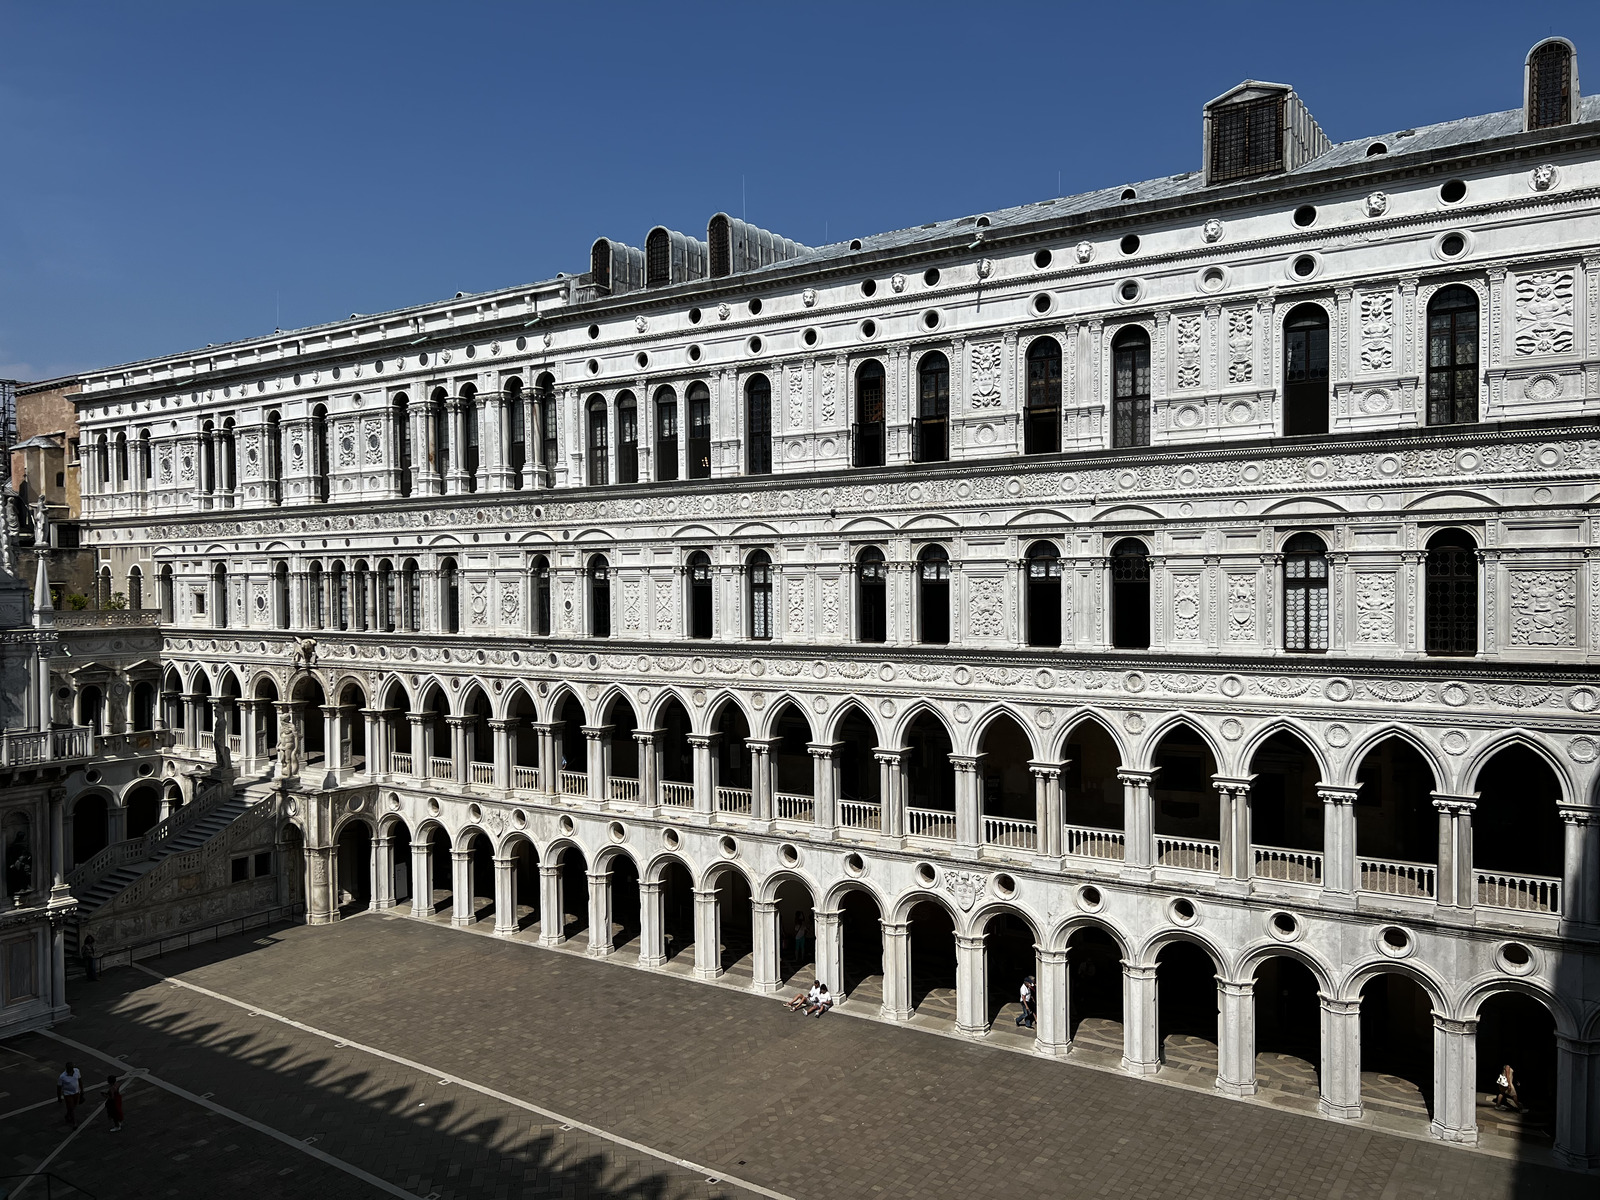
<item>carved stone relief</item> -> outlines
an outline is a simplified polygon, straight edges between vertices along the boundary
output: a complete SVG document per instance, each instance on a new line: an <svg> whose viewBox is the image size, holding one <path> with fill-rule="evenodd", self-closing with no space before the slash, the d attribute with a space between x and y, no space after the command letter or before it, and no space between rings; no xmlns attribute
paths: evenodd
<svg viewBox="0 0 1600 1200"><path fill-rule="evenodd" d="M992 638L1001 636L1004 627L1003 614L1003 581L997 577L979 577L972 578L968 604L970 633L976 637Z"/></svg>
<svg viewBox="0 0 1600 1200"><path fill-rule="evenodd" d="M1395 637L1395 577L1391 574L1357 573L1355 587L1356 640L1363 643L1380 644L1393 644Z"/></svg>
<svg viewBox="0 0 1600 1200"><path fill-rule="evenodd" d="M1179 317L1176 323L1177 356L1176 385L1179 389L1198 388L1201 383L1201 368L1200 363L1202 323L1199 315Z"/></svg>
<svg viewBox="0 0 1600 1200"><path fill-rule="evenodd" d="M1577 573L1569 570L1512 570L1510 574L1510 645L1515 646L1571 647L1576 643Z"/></svg>
<svg viewBox="0 0 1600 1200"><path fill-rule="evenodd" d="M1233 383L1249 383L1253 378L1254 330L1254 311L1250 309L1230 310L1227 315L1228 382Z"/></svg>
<svg viewBox="0 0 1600 1200"><path fill-rule="evenodd" d="M1001 372L1002 346L1000 342L976 343L971 347L972 405L974 409L997 407L1001 404Z"/></svg>
<svg viewBox="0 0 1600 1200"><path fill-rule="evenodd" d="M1569 353L1574 347L1574 282L1572 273L1556 271L1519 277L1515 289L1516 353L1521 356Z"/></svg>
<svg viewBox="0 0 1600 1200"><path fill-rule="evenodd" d="M1255 576L1250 573L1231 573L1227 574L1227 596L1228 614L1227 639L1231 642L1252 642L1255 638Z"/></svg>
<svg viewBox="0 0 1600 1200"><path fill-rule="evenodd" d="M1361 343L1361 368L1368 372L1388 371L1393 365L1394 296L1390 293L1362 293L1360 301Z"/></svg>
<svg viewBox="0 0 1600 1200"><path fill-rule="evenodd" d="M1174 641L1198 641L1201 636L1201 579L1199 575L1190 573L1180 573L1172 576L1172 620Z"/></svg>

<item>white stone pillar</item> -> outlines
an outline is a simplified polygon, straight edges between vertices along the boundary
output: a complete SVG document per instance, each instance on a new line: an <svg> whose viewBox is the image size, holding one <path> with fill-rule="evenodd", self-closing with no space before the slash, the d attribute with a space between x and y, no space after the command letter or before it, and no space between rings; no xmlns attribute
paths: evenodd
<svg viewBox="0 0 1600 1200"><path fill-rule="evenodd" d="M332 847L308 847L306 849L306 866L308 875L307 898L307 922L312 925L327 924L337 919L337 908L332 897L332 862L334 851Z"/></svg>
<svg viewBox="0 0 1600 1200"><path fill-rule="evenodd" d="M412 841L412 899L411 912L413 916L423 918L431 916L433 911L433 880L431 858L431 843L429 839L420 839Z"/></svg>
<svg viewBox="0 0 1600 1200"><path fill-rule="evenodd" d="M1316 792L1323 805L1324 825L1324 868L1323 883L1325 895L1330 901L1353 904L1357 885L1356 827L1354 807L1359 788L1345 788L1319 784Z"/></svg>
<svg viewBox="0 0 1600 1200"><path fill-rule="evenodd" d="M509 790L512 786L512 742L513 732L520 721L515 718L494 718L489 721L493 739L494 784L498 790Z"/></svg>
<svg viewBox="0 0 1600 1200"><path fill-rule="evenodd" d="M970 1037L979 1037L987 1033L989 1027L987 1005L986 935L982 933L970 934L957 933L955 937L956 949L956 1023L958 1032Z"/></svg>
<svg viewBox="0 0 1600 1200"><path fill-rule="evenodd" d="M1557 1034L1556 1039L1558 1056L1554 1153L1558 1159L1574 1167L1600 1167L1600 1041L1584 1041Z"/></svg>
<svg viewBox="0 0 1600 1200"><path fill-rule="evenodd" d="M910 941L908 923L883 920L881 924L883 936L883 1001L881 1015L887 1019L897 1021L908 1021L912 1013L911 1004Z"/></svg>
<svg viewBox="0 0 1600 1200"><path fill-rule="evenodd" d="M661 880L647 882L643 881L639 884L641 921L639 966L659 969L666 961L665 948L663 902L664 885Z"/></svg>
<svg viewBox="0 0 1600 1200"><path fill-rule="evenodd" d="M595 957L606 957L613 953L613 899L610 871L590 871L587 876L589 911L589 939L586 954Z"/></svg>
<svg viewBox="0 0 1600 1200"><path fill-rule="evenodd" d="M780 739L746 738L745 743L751 754L752 819L762 821L772 821L776 815L776 806L773 797L774 788L771 749L780 743Z"/></svg>
<svg viewBox="0 0 1600 1200"><path fill-rule="evenodd" d="M1155 775L1153 771L1122 768L1117 771L1118 780L1123 784L1125 813L1124 817L1125 849L1124 867L1149 877L1155 858L1151 785Z"/></svg>
<svg viewBox="0 0 1600 1200"><path fill-rule="evenodd" d="M837 813L839 753L843 743L809 743L807 749L813 760L813 792L815 832L818 836L831 835L837 825Z"/></svg>
<svg viewBox="0 0 1600 1200"><path fill-rule="evenodd" d="M1253 777L1236 779L1214 776L1212 782L1218 797L1220 844L1220 878L1247 882L1252 874L1253 863L1250 802Z"/></svg>
<svg viewBox="0 0 1600 1200"><path fill-rule="evenodd" d="M612 727L608 725L580 727L586 743L586 769L588 780L588 798L596 802L609 801L609 744Z"/></svg>
<svg viewBox="0 0 1600 1200"><path fill-rule="evenodd" d="M839 1001L847 998L844 989L842 925L842 913L838 910L826 910L818 909L813 911L813 926L815 978L826 984Z"/></svg>
<svg viewBox="0 0 1600 1200"><path fill-rule="evenodd" d="M388 836L380 834L372 839L371 865L372 893L371 907L376 910L386 910L395 907L393 859L393 844Z"/></svg>
<svg viewBox="0 0 1600 1200"><path fill-rule="evenodd" d="M1159 1030L1159 998L1156 964L1135 964L1123 961L1124 1015L1124 1050L1122 1060L1122 1068L1130 1074L1155 1074L1161 1067L1161 1040Z"/></svg>
<svg viewBox="0 0 1600 1200"><path fill-rule="evenodd" d="M1434 1111L1429 1133L1439 1140L1474 1145L1479 1141L1476 1120L1476 1021L1449 1018L1435 1012L1433 1016L1434 1056Z"/></svg>
<svg viewBox="0 0 1600 1200"><path fill-rule="evenodd" d="M1250 1096L1257 1091L1255 1064L1256 1056L1256 1010L1252 979L1234 981L1219 977L1217 982L1218 994L1218 1071L1215 1085L1218 1090L1231 1096Z"/></svg>
<svg viewBox="0 0 1600 1200"><path fill-rule="evenodd" d="M752 901L753 960L753 987L757 992L773 993L779 990L781 984L779 911L776 901Z"/></svg>
<svg viewBox="0 0 1600 1200"><path fill-rule="evenodd" d="M452 864L452 892L453 900L452 923L458 926L465 926L472 923L474 911L473 899L471 851L454 848L451 852Z"/></svg>
<svg viewBox="0 0 1600 1200"><path fill-rule="evenodd" d="M468 725L474 722L474 718L466 715L450 715L445 718L451 734L451 757L453 779L458 784L470 783L470 773L467 731Z"/></svg>
<svg viewBox="0 0 1600 1200"><path fill-rule="evenodd" d="M1595 862L1597 857L1595 844L1600 826L1596 809L1564 805L1559 812L1564 825L1564 857L1561 910L1566 920L1587 925L1600 924L1600 871L1585 868L1585 864Z"/></svg>
<svg viewBox="0 0 1600 1200"><path fill-rule="evenodd" d="M1320 1017L1320 1091L1318 1109L1322 1115L1339 1119L1354 1120L1362 1117L1361 1078L1360 999L1342 1000L1319 993Z"/></svg>
<svg viewBox="0 0 1600 1200"><path fill-rule="evenodd" d="M660 805L659 792L661 745L665 730L635 730L633 737L637 745L640 787L639 804L648 810L654 811Z"/></svg>
<svg viewBox="0 0 1600 1200"><path fill-rule="evenodd" d="M699 979L713 980L721 976L720 917L717 891L715 887L706 889L694 889L695 964L694 973Z"/></svg>
<svg viewBox="0 0 1600 1200"><path fill-rule="evenodd" d="M715 812L716 773L713 751L718 735L714 734L687 734L686 738L692 750L693 760L693 790L694 812L708 814Z"/></svg>
<svg viewBox="0 0 1600 1200"><path fill-rule="evenodd" d="M1035 946L1037 967L1035 1000L1036 1024L1035 1052L1047 1056L1062 1056L1071 1049L1069 952L1065 949L1048 950Z"/></svg>
<svg viewBox="0 0 1600 1200"><path fill-rule="evenodd" d="M1035 798L1037 834L1036 851L1039 855L1050 858L1058 858L1063 854L1064 826L1064 810L1060 778L1066 764L1036 761L1028 763L1035 782Z"/></svg>
<svg viewBox="0 0 1600 1200"><path fill-rule="evenodd" d="M952 753L948 757L954 771L954 791L956 846L957 852L974 857L983 842L981 789L979 785L979 767L983 755L960 755Z"/></svg>
<svg viewBox="0 0 1600 1200"><path fill-rule="evenodd" d="M910 750L874 748L874 757L879 765L880 773L881 831L885 837L904 837L906 826L905 810L904 759Z"/></svg>
<svg viewBox="0 0 1600 1200"><path fill-rule="evenodd" d="M564 929L565 919L562 874L560 866L541 862L539 866L540 878L540 944L547 946L558 946L565 941Z"/></svg>
<svg viewBox="0 0 1600 1200"><path fill-rule="evenodd" d="M1438 812L1438 880L1436 902L1440 908L1455 908L1470 910L1474 907L1476 890L1472 858L1471 817L1477 796L1461 797L1432 793L1433 804Z"/></svg>

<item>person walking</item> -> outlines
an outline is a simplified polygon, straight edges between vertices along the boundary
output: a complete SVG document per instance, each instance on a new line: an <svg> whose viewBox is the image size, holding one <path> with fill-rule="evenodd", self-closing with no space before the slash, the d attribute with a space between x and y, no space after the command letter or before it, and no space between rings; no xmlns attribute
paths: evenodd
<svg viewBox="0 0 1600 1200"><path fill-rule="evenodd" d="M1508 1063L1503 1065L1496 1081L1496 1089L1492 1107L1504 1110L1507 1104L1519 1114L1524 1111L1517 1092L1513 1067Z"/></svg>
<svg viewBox="0 0 1600 1200"><path fill-rule="evenodd" d="M87 933L80 944L80 958L86 977L90 981L95 981L98 977L95 939L93 933Z"/></svg>
<svg viewBox="0 0 1600 1200"><path fill-rule="evenodd" d="M69 1060L57 1080L57 1098L64 1108L64 1120L68 1124L76 1128L76 1111L82 1100L82 1081L81 1072Z"/></svg>
<svg viewBox="0 0 1600 1200"><path fill-rule="evenodd" d="M104 1108L110 1122L112 1132L121 1131L123 1123L123 1097L118 1076L112 1075L107 1077L107 1096L104 1103Z"/></svg>
<svg viewBox="0 0 1600 1200"><path fill-rule="evenodd" d="M1016 1025L1020 1027L1034 1028L1036 1024L1035 1001L1035 981L1032 975L1025 977L1020 989L1020 999L1022 1011L1016 1019Z"/></svg>

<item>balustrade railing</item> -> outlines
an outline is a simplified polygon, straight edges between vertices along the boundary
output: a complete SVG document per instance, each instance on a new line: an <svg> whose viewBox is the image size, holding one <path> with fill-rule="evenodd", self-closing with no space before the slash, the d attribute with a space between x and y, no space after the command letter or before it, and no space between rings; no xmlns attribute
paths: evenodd
<svg viewBox="0 0 1600 1200"><path fill-rule="evenodd" d="M231 754L237 757L242 755L243 749L243 739L242 735L230 734L227 739L228 748Z"/></svg>
<svg viewBox="0 0 1600 1200"><path fill-rule="evenodd" d="M453 763L450 757L430 757L429 762L429 777L436 780L452 781L454 777Z"/></svg>
<svg viewBox="0 0 1600 1200"><path fill-rule="evenodd" d="M1561 912L1561 880L1556 878L1533 876L1520 876L1479 870L1474 872L1476 884L1476 903L1481 906L1519 911L1557 914Z"/></svg>
<svg viewBox="0 0 1600 1200"><path fill-rule="evenodd" d="M39 764L57 759L86 757L90 754L94 730L88 726L42 731L5 731L0 734L0 766Z"/></svg>
<svg viewBox="0 0 1600 1200"><path fill-rule="evenodd" d="M987 816L983 818L984 843L990 845L1031 850L1037 849L1038 841L1037 822Z"/></svg>
<svg viewBox="0 0 1600 1200"><path fill-rule="evenodd" d="M535 791L539 790L539 768L534 766L513 765L513 787L520 790Z"/></svg>
<svg viewBox="0 0 1600 1200"><path fill-rule="evenodd" d="M474 761L469 763L470 783L477 785L492 785L494 781L494 764Z"/></svg>
<svg viewBox="0 0 1600 1200"><path fill-rule="evenodd" d="M659 783L660 801L663 806L693 808L693 783L663 780Z"/></svg>
<svg viewBox="0 0 1600 1200"><path fill-rule="evenodd" d="M413 761L411 752L391 751L390 756L390 773L410 775L413 770Z"/></svg>
<svg viewBox="0 0 1600 1200"><path fill-rule="evenodd" d="M880 804L847 800L840 800L838 804L838 816L840 826L846 828L872 830L877 831L882 829L882 810Z"/></svg>
<svg viewBox="0 0 1600 1200"><path fill-rule="evenodd" d="M1301 850L1263 846L1253 846L1254 875L1261 878L1319 885L1323 883L1323 857L1321 853Z"/></svg>
<svg viewBox="0 0 1600 1200"><path fill-rule="evenodd" d="M130 730L119 733L98 735L95 742L95 753L102 756L156 752L174 744L175 739L172 731L156 730Z"/></svg>
<svg viewBox="0 0 1600 1200"><path fill-rule="evenodd" d="M716 799L717 811L731 814L748 815L753 811L753 792L749 789L722 787L716 788Z"/></svg>
<svg viewBox="0 0 1600 1200"><path fill-rule="evenodd" d="M1430 899L1436 896L1437 872L1436 865L1363 858L1357 858L1359 890L1373 893L1416 897Z"/></svg>
<svg viewBox="0 0 1600 1200"><path fill-rule="evenodd" d="M784 793L774 793L776 819L784 822L809 824L814 822L815 818L814 798L810 796Z"/></svg>
<svg viewBox="0 0 1600 1200"><path fill-rule="evenodd" d="M1064 842L1065 854L1121 861L1125 858L1126 842L1124 831L1069 825L1064 825Z"/></svg>
<svg viewBox="0 0 1600 1200"><path fill-rule="evenodd" d="M575 797L587 797L589 793L587 772L559 771L559 786L561 795Z"/></svg>
<svg viewBox="0 0 1600 1200"><path fill-rule="evenodd" d="M1220 842L1201 839L1188 839L1158 836L1155 840L1156 862L1162 866L1201 871L1220 871Z"/></svg>
<svg viewBox="0 0 1600 1200"><path fill-rule="evenodd" d="M232 787L217 780L201 789L194 800L175 809L140 837L112 844L72 870L65 878L68 885L76 888L89 886L112 871L130 862L139 862L153 856L162 844L214 810L233 795Z"/></svg>
<svg viewBox="0 0 1600 1200"><path fill-rule="evenodd" d="M612 776L609 781L610 798L613 800L636 803L640 801L641 791L640 780L633 778Z"/></svg>
<svg viewBox="0 0 1600 1200"><path fill-rule="evenodd" d="M956 824L954 811L926 810L907 807L906 812L906 831L908 835L926 838L952 840L956 837Z"/></svg>

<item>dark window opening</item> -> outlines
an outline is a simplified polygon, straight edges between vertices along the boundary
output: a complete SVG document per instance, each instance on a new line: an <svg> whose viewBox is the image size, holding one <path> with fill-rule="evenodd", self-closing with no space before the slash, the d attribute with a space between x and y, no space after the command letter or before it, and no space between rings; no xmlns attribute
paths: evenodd
<svg viewBox="0 0 1600 1200"><path fill-rule="evenodd" d="M625 484L638 482L638 413L636 400L631 392L624 392L617 399L617 482Z"/></svg>
<svg viewBox="0 0 1600 1200"><path fill-rule="evenodd" d="M884 465L886 460L885 379L883 366L875 361L869 361L860 367L856 375L856 421L853 433L853 465L857 467L875 467Z"/></svg>
<svg viewBox="0 0 1600 1200"><path fill-rule="evenodd" d="M1145 650L1150 644L1150 588L1147 550L1143 543L1135 539L1125 539L1114 546L1111 556L1111 585L1112 589L1113 647Z"/></svg>
<svg viewBox="0 0 1600 1200"><path fill-rule="evenodd" d="M1150 343L1148 335L1141 327L1131 327L1120 332L1113 342L1113 418L1112 443L1114 447L1137 447L1150 445L1151 392L1150 371Z"/></svg>
<svg viewBox="0 0 1600 1200"><path fill-rule="evenodd" d="M603 638L611 637L611 606L609 566L606 557L597 555L590 560L588 571L590 583L590 632L592 637Z"/></svg>
<svg viewBox="0 0 1600 1200"><path fill-rule="evenodd" d="M1326 311L1318 305L1302 305L1290 313L1285 326L1285 398L1284 433L1289 436L1327 433L1329 426L1329 325Z"/></svg>
<svg viewBox="0 0 1600 1200"><path fill-rule="evenodd" d="M918 364L918 408L915 428L914 459L919 462L948 461L949 362L941 352L930 352L922 357Z"/></svg>
<svg viewBox="0 0 1600 1200"><path fill-rule="evenodd" d="M688 564L689 590L689 637L699 639L710 639L714 634L713 612L713 586L711 564L708 556L703 552L696 552L690 556Z"/></svg>
<svg viewBox="0 0 1600 1200"><path fill-rule="evenodd" d="M604 401L598 396L591 400L588 412L588 482L592 485L604 485L609 483L609 470L607 424L607 415Z"/></svg>
<svg viewBox="0 0 1600 1200"><path fill-rule="evenodd" d="M920 553L918 565L919 583L920 641L925 644L943 645L949 642L950 623L949 614L950 568L948 554L942 546L928 546Z"/></svg>
<svg viewBox="0 0 1600 1200"><path fill-rule="evenodd" d="M552 625L550 568L547 558L540 556L535 559L533 567L534 597L535 633L542 636L547 636L551 633Z"/></svg>
<svg viewBox="0 0 1600 1200"><path fill-rule="evenodd" d="M857 592L858 610L857 619L858 641L870 643L886 642L887 610L887 597L886 593L887 571L883 552L869 546L857 556Z"/></svg>
<svg viewBox="0 0 1600 1200"><path fill-rule="evenodd" d="M757 551L747 560L746 571L749 601L749 636L753 639L769 640L773 635L773 598L772 569L770 557L763 551Z"/></svg>
<svg viewBox="0 0 1600 1200"><path fill-rule="evenodd" d="M1540 46L1530 55L1528 63L1528 98L1527 125L1530 130L1566 124L1572 120L1571 69L1571 49L1560 41L1551 41Z"/></svg>
<svg viewBox="0 0 1600 1200"><path fill-rule="evenodd" d="M690 385L687 395L689 411L688 460L688 478L709 478L711 474L711 440L710 395L709 389L703 382Z"/></svg>
<svg viewBox="0 0 1600 1200"><path fill-rule="evenodd" d="M1211 133L1209 181L1215 183L1281 170L1283 165L1283 147L1284 97L1276 95L1216 106L1211 111Z"/></svg>
<svg viewBox="0 0 1600 1200"><path fill-rule="evenodd" d="M1479 299L1471 289L1458 285L1441 289L1428 305L1428 329L1427 420L1430 425L1471 423L1478 421L1479 379L1478 367L1479 319Z"/></svg>
<svg viewBox="0 0 1600 1200"><path fill-rule="evenodd" d="M1328 649L1328 563L1325 544L1313 534L1297 534L1286 543L1284 562L1284 646L1287 651L1320 652Z"/></svg>
<svg viewBox="0 0 1600 1200"><path fill-rule="evenodd" d="M1062 644L1061 609L1062 567L1057 547L1050 542L1038 542L1029 547L1026 557L1026 607L1027 641L1029 645L1054 647Z"/></svg>
<svg viewBox="0 0 1600 1200"><path fill-rule="evenodd" d="M1450 656L1471 656L1477 653L1478 568L1476 546L1468 535L1459 530L1446 530L1429 540L1426 564L1425 618L1426 622L1426 651L1429 655Z"/></svg>
<svg viewBox="0 0 1600 1200"><path fill-rule="evenodd" d="M655 478L660 481L675 481L679 475L679 453L678 408L675 392L670 388L662 388L657 392L655 401L656 419Z"/></svg>
<svg viewBox="0 0 1600 1200"><path fill-rule="evenodd" d="M747 474L758 475L772 473L771 452L772 448L771 425L771 389L769 380L763 374L751 377L746 386L746 440Z"/></svg>
<svg viewBox="0 0 1600 1200"><path fill-rule="evenodd" d="M1030 345L1027 355L1027 406L1024 449L1027 454L1054 453L1060 451L1060 413L1062 382L1061 348L1053 337L1040 337Z"/></svg>

